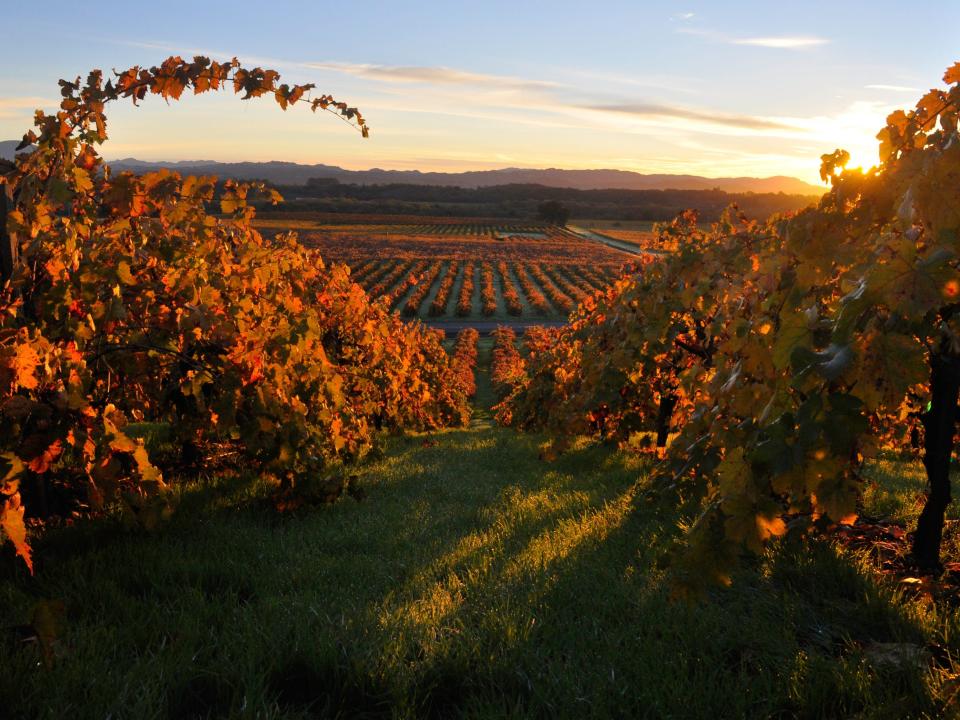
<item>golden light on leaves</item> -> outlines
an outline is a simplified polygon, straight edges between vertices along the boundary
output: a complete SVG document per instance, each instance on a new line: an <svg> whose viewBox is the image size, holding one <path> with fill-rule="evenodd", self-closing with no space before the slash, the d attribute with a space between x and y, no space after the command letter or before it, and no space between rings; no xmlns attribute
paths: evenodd
<svg viewBox="0 0 960 720"><path fill-rule="evenodd" d="M93 146L106 140L105 103L127 97L137 103L151 93L168 100L230 86L246 98L272 95L282 109L300 100L314 110L329 109L366 134L361 113L327 95L309 99L310 86L277 86L278 73L195 57L192 63L173 56L157 68L130 68L105 82L101 71L60 85L63 102L57 115L36 114L36 129L23 138L38 149L20 156L0 189L18 200L5 222L26 261L13 267L9 283L0 284L0 461L5 475L0 483L0 540L11 543L30 569L32 565L18 480L28 469L34 482L49 483L53 471L92 512L118 503L125 521L145 529L156 529L173 511L172 496L144 441L126 433L131 419L163 428L190 463L209 463L225 444L259 470L293 482L317 475L333 464L361 459L378 440L377 428L429 430L467 422L469 413L461 375L455 375L437 334L418 325L406 325L383 304L371 302L342 266L329 266L291 235L267 240L251 226L254 200L279 201L278 193L259 184L226 183L220 194L226 219L207 213L218 192L215 178L185 178L170 169L141 175L110 172Z"/></svg>
<svg viewBox="0 0 960 720"><path fill-rule="evenodd" d="M943 324L944 306L960 301L960 204L955 193L960 172L960 137L957 133L960 87L926 93L912 110L891 113L877 145L866 134L862 146L872 158L841 150L822 156L822 175L832 188L817 206L765 225L744 223L732 212L709 230L682 219L657 229L657 246L672 248L599 302L596 310L581 309L552 345L529 363L523 386L508 401L519 425L563 432L606 405L612 419L592 432L607 442L625 425L637 435L667 429L676 433L653 477L674 496L700 499L705 510L688 529L678 566L686 581L695 583L728 572L744 548L758 553L766 539L785 531L784 514L800 527L823 517L840 524L856 522L863 459L885 444L895 445L917 420L917 400L930 393L931 357L960 365L954 334ZM878 150L884 159L883 173L852 172L856 165L875 166ZM960 82L960 62L947 70L946 82ZM956 427L953 412L942 421Z"/></svg>

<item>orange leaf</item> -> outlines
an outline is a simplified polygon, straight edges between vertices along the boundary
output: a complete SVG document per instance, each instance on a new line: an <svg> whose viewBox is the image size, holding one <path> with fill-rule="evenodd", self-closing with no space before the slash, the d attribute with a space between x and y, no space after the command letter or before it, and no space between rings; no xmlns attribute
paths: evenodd
<svg viewBox="0 0 960 720"><path fill-rule="evenodd" d="M957 62L946 71L943 77L944 82L948 84L960 83L960 62Z"/></svg>
<svg viewBox="0 0 960 720"><path fill-rule="evenodd" d="M30 460L28 464L29 469L38 474L45 473L56 460L62 452L62 447L61 440L57 439L39 455Z"/></svg>
<svg viewBox="0 0 960 720"><path fill-rule="evenodd" d="M39 356L30 344L18 344L15 349L15 354L12 368L16 377L16 383L21 387L29 390L37 387L39 383L35 374L36 367L39 363Z"/></svg>
<svg viewBox="0 0 960 720"><path fill-rule="evenodd" d="M7 498L0 513L0 527L8 540L13 544L16 552L24 561L33 575L33 566L30 547L26 537L26 529L23 518L24 514L24 509L20 502L19 492Z"/></svg>

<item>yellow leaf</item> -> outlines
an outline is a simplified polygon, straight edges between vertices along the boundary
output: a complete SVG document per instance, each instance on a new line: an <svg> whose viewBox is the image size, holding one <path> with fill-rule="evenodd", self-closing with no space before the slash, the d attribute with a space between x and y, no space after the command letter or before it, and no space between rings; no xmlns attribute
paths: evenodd
<svg viewBox="0 0 960 720"><path fill-rule="evenodd" d="M791 354L795 347L802 345L811 345L813 333L810 328L812 313L805 312L800 310L788 310L780 316L780 327L777 333L773 349L773 363L776 368L782 370L788 366Z"/></svg>
<svg viewBox="0 0 960 720"><path fill-rule="evenodd" d="M133 275L129 264L125 261L120 261L117 266L116 271L117 276L121 283L128 285L132 285L136 284L136 280Z"/></svg>
<svg viewBox="0 0 960 720"><path fill-rule="evenodd" d="M743 492L751 475L751 469L744 459L744 452L742 447L736 447L728 452L717 468L717 473L721 494L725 496L729 496Z"/></svg>
<svg viewBox="0 0 960 720"><path fill-rule="evenodd" d="M31 574L33 574L33 566L30 547L27 542L27 535L23 517L24 509L20 502L19 493L16 493L6 499L0 513L0 527L6 537L13 545L17 555L21 557L29 568Z"/></svg>
<svg viewBox="0 0 960 720"><path fill-rule="evenodd" d="M16 344L12 367L15 377L15 382L19 387L30 390L37 388L39 383L35 373L36 367L39 363L40 359L37 353L31 345L24 343Z"/></svg>
<svg viewBox="0 0 960 720"><path fill-rule="evenodd" d="M132 453L137 449L136 443L130 438L118 430L114 430L115 434L109 444L111 449L117 452Z"/></svg>
<svg viewBox="0 0 960 720"><path fill-rule="evenodd" d="M80 167L74 167L72 172L74 179L74 184L78 191L83 192L87 192L93 189L93 184L87 171Z"/></svg>
<svg viewBox="0 0 960 720"><path fill-rule="evenodd" d="M151 482L162 483L162 473L150 462L148 453L141 442L133 452L134 459L137 464L142 480L146 482Z"/></svg>

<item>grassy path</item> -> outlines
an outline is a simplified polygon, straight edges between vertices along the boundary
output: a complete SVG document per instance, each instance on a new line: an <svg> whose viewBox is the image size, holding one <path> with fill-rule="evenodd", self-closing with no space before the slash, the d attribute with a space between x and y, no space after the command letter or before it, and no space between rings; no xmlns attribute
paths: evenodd
<svg viewBox="0 0 960 720"><path fill-rule="evenodd" d="M158 535L120 535L114 527L90 525L52 535L40 550L39 576L32 582L19 575L0 576L0 602L11 622L24 622L35 597L61 598L67 607L67 626L52 670L38 668L36 651L0 646L0 714L6 717L141 718L230 717L672 717L913 716L941 714L932 697L945 694L944 676L912 666L875 671L863 651L872 642L924 643L955 631L956 622L913 606L898 605L851 561L822 546L778 552L747 568L734 586L695 606L671 602L657 562L676 535L675 518L642 500L644 464L602 448L579 448L549 466L537 459L540 439L499 428L490 421L489 341L481 342L478 411L468 429L394 439L384 458L362 469L365 502L349 500L301 515L277 517L253 502L262 488L199 488L187 494L174 521Z"/></svg>

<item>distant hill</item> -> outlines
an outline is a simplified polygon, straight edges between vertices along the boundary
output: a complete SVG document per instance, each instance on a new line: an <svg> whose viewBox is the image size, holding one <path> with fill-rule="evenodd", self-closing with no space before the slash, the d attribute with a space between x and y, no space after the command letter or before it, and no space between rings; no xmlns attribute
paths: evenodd
<svg viewBox="0 0 960 720"><path fill-rule="evenodd" d="M143 172L165 167L192 174L212 174L223 178L244 179L260 179L281 185L304 185L312 178L328 178L357 185L398 184L475 188L514 184L536 184L550 187L586 190L613 189L640 190L704 190L717 189L731 193L778 193L806 195L823 195L824 189L788 176L761 178L744 177L726 178L710 178L692 175L644 174L628 171L608 169L583 170L506 168L502 169L453 173L374 169L357 171L321 164L310 165L279 161L226 163L204 160L171 162L157 161L142 161L132 157L109 161L113 169ZM0 157L11 160L18 141L0 141Z"/></svg>
<svg viewBox="0 0 960 720"><path fill-rule="evenodd" d="M311 178L331 178L343 183L364 185L385 184L404 184L475 188L514 184L535 184L553 187L585 190L608 189L668 189L701 190L717 189L733 193L747 192L822 195L826 190L794 178L782 176L766 178L708 178L690 175L644 174L618 170L508 169L452 173L373 169L359 172L322 164L308 165L280 161L262 162L223 163L208 161L148 162L129 158L111 161L112 168L141 172L162 167L167 167L195 174L210 174L237 179L260 179L283 185L305 185Z"/></svg>
<svg viewBox="0 0 960 720"><path fill-rule="evenodd" d="M0 160L4 160L13 161L15 154L15 150L21 141L15 140L11 140L9 141L0 141Z"/></svg>

